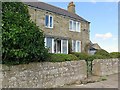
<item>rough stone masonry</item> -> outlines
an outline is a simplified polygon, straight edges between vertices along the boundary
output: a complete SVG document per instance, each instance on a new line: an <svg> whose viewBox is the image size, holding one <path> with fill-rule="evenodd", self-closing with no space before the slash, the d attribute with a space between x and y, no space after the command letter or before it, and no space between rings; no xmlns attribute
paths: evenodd
<svg viewBox="0 0 120 90"><path fill-rule="evenodd" d="M92 64L93 68L92 73L94 75L102 76L114 74L119 72L118 71L119 59L117 58L113 58L111 59L95 59L93 62L93 66Z"/></svg>
<svg viewBox="0 0 120 90"><path fill-rule="evenodd" d="M52 88L62 86L66 84L74 84L72 83L80 82L87 78L87 65L85 60L81 60L79 61L75 61L57 62L53 63L51 62L33 63L21 65L9 66L4 65L0 64L1 69L0 72L0 88ZM118 73L118 71L119 59L96 59L98 60L94 60L93 63L92 68L93 66L92 73L94 75L103 76Z"/></svg>
<svg viewBox="0 0 120 90"><path fill-rule="evenodd" d="M2 66L2 71L1 70L0 72L2 72L2 75L1 77L3 78L2 84L2 88L50 88L55 87L62 86L66 84L76 83L74 82L79 81L80 81L86 78L87 76L87 72L86 63L83 59L82 61L73 61L59 62L53 63L49 62L39 63L33 63L22 65L18 65L7 67L9 66L3 65Z"/></svg>

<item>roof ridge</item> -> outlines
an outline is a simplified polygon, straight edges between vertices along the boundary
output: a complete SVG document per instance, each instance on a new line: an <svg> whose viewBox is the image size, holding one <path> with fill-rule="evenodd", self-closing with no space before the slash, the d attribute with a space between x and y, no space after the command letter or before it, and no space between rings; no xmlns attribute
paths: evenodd
<svg viewBox="0 0 120 90"><path fill-rule="evenodd" d="M72 15L77 15L79 17L83 19L83 18L78 15L79 14L69 12L68 10L55 6L44 2L42 2L42 3L52 6L56 8L58 8L62 10L67 11L69 13L74 14Z"/></svg>
<svg viewBox="0 0 120 90"><path fill-rule="evenodd" d="M52 5L44 2L38 1L40 2L24 2L24 3L29 5L40 9L40 8L43 9L47 10L58 13L58 14L67 15L65 16L71 17L76 19L83 20L87 22L88 22L88 21L84 19L75 13L75 14L70 12L65 9ZM40 7L40 5L41 5L41 6Z"/></svg>

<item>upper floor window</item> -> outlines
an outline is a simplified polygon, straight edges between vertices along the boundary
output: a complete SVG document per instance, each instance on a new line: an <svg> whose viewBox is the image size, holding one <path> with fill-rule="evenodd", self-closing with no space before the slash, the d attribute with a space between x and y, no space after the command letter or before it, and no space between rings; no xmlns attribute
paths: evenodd
<svg viewBox="0 0 120 90"><path fill-rule="evenodd" d="M53 28L53 16L49 15L46 15L45 18L45 26L49 28Z"/></svg>
<svg viewBox="0 0 120 90"><path fill-rule="evenodd" d="M69 26L69 30L72 31L80 32L80 22L75 21L71 20L70 19Z"/></svg>

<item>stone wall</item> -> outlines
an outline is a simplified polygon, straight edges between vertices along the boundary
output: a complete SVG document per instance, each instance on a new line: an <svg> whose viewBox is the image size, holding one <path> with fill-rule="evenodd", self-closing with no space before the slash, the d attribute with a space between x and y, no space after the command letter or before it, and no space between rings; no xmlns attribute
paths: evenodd
<svg viewBox="0 0 120 90"><path fill-rule="evenodd" d="M93 65L92 74L95 75L101 76L108 75L118 73L118 64L119 60L117 59L97 59L99 60L95 60L93 61Z"/></svg>
<svg viewBox="0 0 120 90"><path fill-rule="evenodd" d="M3 88L45 88L43 87L50 88L55 87L62 86L66 84L69 84L77 82L82 80L86 78L87 76L86 63L83 59L82 61L73 61L59 62L53 63L49 62L39 63L33 63L22 65L11 66L9 67L5 65L2 65L2 71L1 70L0 73L2 72L2 74L4 75L0 75L0 78L3 78L3 80L2 84Z"/></svg>

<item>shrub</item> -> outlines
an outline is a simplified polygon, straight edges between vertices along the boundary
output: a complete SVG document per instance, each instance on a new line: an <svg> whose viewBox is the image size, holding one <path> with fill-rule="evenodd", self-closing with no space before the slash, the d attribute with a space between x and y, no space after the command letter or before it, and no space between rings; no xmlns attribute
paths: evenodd
<svg viewBox="0 0 120 90"><path fill-rule="evenodd" d="M105 58L101 55L91 55L85 60L92 61L95 59L103 59Z"/></svg>
<svg viewBox="0 0 120 90"><path fill-rule="evenodd" d="M110 54L106 51L102 49L100 50L96 50L98 51L94 54L96 55L100 55L104 58L110 58Z"/></svg>
<svg viewBox="0 0 120 90"><path fill-rule="evenodd" d="M101 55L92 55L96 58L94 59L103 59L105 58Z"/></svg>
<svg viewBox="0 0 120 90"><path fill-rule="evenodd" d="M110 52L110 57L113 58L120 58L120 52L112 52L111 54Z"/></svg>
<svg viewBox="0 0 120 90"><path fill-rule="evenodd" d="M45 59L47 56L47 51L44 46L44 38L43 33L35 23L34 23L30 20L30 16L28 12L27 6L20 2L3 2L2 5L2 39L3 48L2 53L3 63L19 64L20 63L27 63L35 61L45 60Z"/></svg>
<svg viewBox="0 0 120 90"><path fill-rule="evenodd" d="M89 55L85 53L81 53L73 52L75 53L71 53L76 56L81 60L91 61L95 59L103 59L106 58L101 55L97 54L93 55Z"/></svg>
<svg viewBox="0 0 120 90"><path fill-rule="evenodd" d="M89 56L89 55L85 53L81 53L73 52L75 53L71 53L76 56L81 60L86 60Z"/></svg>
<svg viewBox="0 0 120 90"><path fill-rule="evenodd" d="M86 60L87 61L92 61L97 58L96 57L95 55L94 55L90 56L88 56Z"/></svg>
<svg viewBox="0 0 120 90"><path fill-rule="evenodd" d="M49 58L48 56L47 61L52 62L58 62L69 61L78 60L78 59L75 55L69 54L49 54Z"/></svg>

